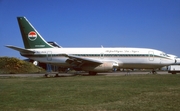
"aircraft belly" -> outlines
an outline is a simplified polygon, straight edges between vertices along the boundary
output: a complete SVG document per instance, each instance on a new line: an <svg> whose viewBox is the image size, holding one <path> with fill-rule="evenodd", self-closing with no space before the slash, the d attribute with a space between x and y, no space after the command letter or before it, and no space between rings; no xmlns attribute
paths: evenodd
<svg viewBox="0 0 180 111"><path fill-rule="evenodd" d="M152 60L154 61L149 61L149 59L147 58L141 59L143 58L136 58L132 59L134 58L128 59L124 58L119 60L122 62L120 66L119 64L120 68L151 68L149 69L154 68L158 68L164 66L163 64L160 64L160 60L156 59Z"/></svg>
<svg viewBox="0 0 180 111"><path fill-rule="evenodd" d="M159 64L155 64L141 63L136 63L132 64L134 63L129 64L125 63L127 64L122 64L124 65L119 68L125 68L134 69L138 68L136 69L147 69L160 68L164 66L164 65Z"/></svg>

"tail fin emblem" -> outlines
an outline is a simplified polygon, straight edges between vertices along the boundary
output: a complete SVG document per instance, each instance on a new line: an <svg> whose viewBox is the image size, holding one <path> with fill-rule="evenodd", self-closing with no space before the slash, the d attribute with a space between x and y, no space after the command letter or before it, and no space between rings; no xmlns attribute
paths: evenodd
<svg viewBox="0 0 180 111"><path fill-rule="evenodd" d="M29 32L28 36L29 40L33 41L36 40L37 36L36 32L32 31L30 32Z"/></svg>

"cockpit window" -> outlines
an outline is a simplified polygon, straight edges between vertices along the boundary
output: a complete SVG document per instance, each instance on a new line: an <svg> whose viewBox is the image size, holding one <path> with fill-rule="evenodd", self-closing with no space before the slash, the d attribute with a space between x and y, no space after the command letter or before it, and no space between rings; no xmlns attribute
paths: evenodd
<svg viewBox="0 0 180 111"><path fill-rule="evenodd" d="M160 55L166 57L170 57L165 53L160 53Z"/></svg>
<svg viewBox="0 0 180 111"><path fill-rule="evenodd" d="M165 53L166 57L170 57L166 54Z"/></svg>

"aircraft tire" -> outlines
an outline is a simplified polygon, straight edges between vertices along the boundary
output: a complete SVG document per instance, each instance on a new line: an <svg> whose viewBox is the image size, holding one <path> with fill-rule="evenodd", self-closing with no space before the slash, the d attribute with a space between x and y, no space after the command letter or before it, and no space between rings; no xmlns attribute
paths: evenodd
<svg viewBox="0 0 180 111"><path fill-rule="evenodd" d="M89 71L89 75L97 75L97 72Z"/></svg>

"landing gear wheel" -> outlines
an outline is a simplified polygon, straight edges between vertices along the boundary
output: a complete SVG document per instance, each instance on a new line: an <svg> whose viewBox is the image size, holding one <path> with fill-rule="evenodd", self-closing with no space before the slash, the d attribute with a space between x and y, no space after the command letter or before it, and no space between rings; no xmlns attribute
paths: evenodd
<svg viewBox="0 0 180 111"><path fill-rule="evenodd" d="M46 77L50 77L50 75L48 74L43 75Z"/></svg>
<svg viewBox="0 0 180 111"><path fill-rule="evenodd" d="M152 74L156 74L158 73L154 70L153 69Z"/></svg>
<svg viewBox="0 0 180 111"><path fill-rule="evenodd" d="M89 71L89 75L97 75L97 72Z"/></svg>
<svg viewBox="0 0 180 111"><path fill-rule="evenodd" d="M59 75L57 74L53 77L59 77Z"/></svg>

